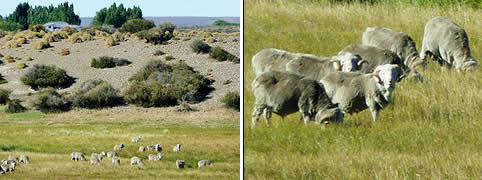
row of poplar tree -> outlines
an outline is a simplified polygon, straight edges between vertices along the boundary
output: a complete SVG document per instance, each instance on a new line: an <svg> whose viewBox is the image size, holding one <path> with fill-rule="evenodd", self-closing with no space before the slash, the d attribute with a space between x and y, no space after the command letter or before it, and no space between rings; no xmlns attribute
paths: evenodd
<svg viewBox="0 0 482 180"><path fill-rule="evenodd" d="M0 17L0 29L11 31L19 29L25 30L31 25L40 24L44 24L48 22L59 21L67 22L67 23L75 25L80 25L81 21L78 15L74 13L74 8L73 4L69 4L68 2L62 3L55 7L53 5L47 6L31 6L26 2L24 3L20 3L16 8L14 12L4 19ZM134 19L142 19L142 10L138 7L134 6L133 8L125 8L121 3L118 7L115 2L108 8L104 8L97 12L93 20L93 25L112 25L117 28L129 20Z"/></svg>

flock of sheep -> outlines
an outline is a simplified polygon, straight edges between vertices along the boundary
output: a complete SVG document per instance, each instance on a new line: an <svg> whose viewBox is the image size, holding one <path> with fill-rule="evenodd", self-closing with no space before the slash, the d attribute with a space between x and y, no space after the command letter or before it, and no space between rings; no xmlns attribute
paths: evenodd
<svg viewBox="0 0 482 180"><path fill-rule="evenodd" d="M100 165L105 156L109 157L114 165L120 165L120 158L118 154L124 148L124 144L114 145L114 152L91 153L90 164L93 165ZM4 174L7 172L13 172L17 166L21 163L30 164L30 161L28 156L24 154L20 154L20 159L15 156L8 156L8 160L2 160L0 166L0 174ZM148 161L158 161L162 159L163 155L161 154L162 148L160 144L150 145L146 146L148 151L154 151L159 153L157 154L148 154ZM87 161L83 153L79 152L71 152L71 160L78 161ZM133 156L130 163L132 165L144 165L143 159L138 157ZM198 168L205 166L210 166L214 163L209 160L200 160L198 163ZM176 168L184 168L185 164L185 160L176 160ZM181 144L176 144L173 149L173 152L181 152ZM141 135L136 137L132 137L132 142L136 143L141 140ZM139 151L142 152L146 151L146 147L140 146Z"/></svg>
<svg viewBox="0 0 482 180"><path fill-rule="evenodd" d="M114 152L102 152L98 154L94 153L91 154L90 165L100 165L101 161L103 160L104 156L111 158L113 165L120 165L120 159L118 153L126 146L123 144L113 146ZM154 151L159 153L157 154L148 154L148 161L157 161L161 160L163 156L161 153L163 149L159 143L155 145L148 145L145 147L140 145L139 150L141 152L145 152L147 147L147 151ZM71 160L80 161L87 161L83 153L79 152L71 152ZM144 165L143 159L135 156L131 158L130 165ZM212 165L212 161L208 160L200 160L198 163L198 167L200 167ZM185 164L185 160L176 160L176 168L184 168ZM181 152L181 144L176 144L173 149L173 152ZM131 141L135 143L139 142L141 139L141 135L136 137L132 137Z"/></svg>
<svg viewBox="0 0 482 180"><path fill-rule="evenodd" d="M7 172L11 172L15 171L15 168L21 164L19 163L30 164L30 161L28 156L24 154L21 154L19 158L15 156L10 155L7 160L2 160L0 166L0 174L4 174Z"/></svg>
<svg viewBox="0 0 482 180"><path fill-rule="evenodd" d="M252 129L262 114L269 124L272 113L276 113L283 118L287 115L297 112L301 112L301 118L305 124L310 120L314 120L318 123L325 124L331 121L343 124L344 118L344 113L357 113L368 108L372 114L373 122L377 119L380 111L390 103L396 82L408 78L423 82L423 75L416 70L424 69L427 63L425 58L430 55L434 61L438 61L442 66L453 67L458 71L468 71L476 69L479 65L471 55L466 31L450 19L443 17L436 17L426 23L422 45L421 54L417 51L415 42L409 35L382 27L369 27L363 32L361 44L350 45L339 52L337 56L329 57L319 57L308 54L293 53L277 49L263 49L252 57L252 66L256 77L252 83L252 87L255 100L252 115Z"/></svg>

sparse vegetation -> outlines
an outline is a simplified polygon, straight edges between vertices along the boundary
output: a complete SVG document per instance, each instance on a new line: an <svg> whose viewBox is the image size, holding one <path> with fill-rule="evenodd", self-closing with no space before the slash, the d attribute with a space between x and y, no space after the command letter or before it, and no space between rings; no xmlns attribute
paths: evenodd
<svg viewBox="0 0 482 180"><path fill-rule="evenodd" d="M211 51L211 46L210 46L202 41L197 39L195 40L191 43L191 47L193 51L194 52L199 54L200 53L209 53L210 49Z"/></svg>
<svg viewBox="0 0 482 180"><path fill-rule="evenodd" d="M38 93L37 97L33 103L33 107L39 110L44 113L55 113L62 112L70 110L71 106L71 103L69 102L53 88L49 88L41 89Z"/></svg>
<svg viewBox="0 0 482 180"><path fill-rule="evenodd" d="M106 45L109 46L114 46L118 45L118 42L114 40L115 39L111 36L107 37L106 36L105 42L106 40Z"/></svg>
<svg viewBox="0 0 482 180"><path fill-rule="evenodd" d="M26 110L26 108L20 104L20 100L16 99L11 99L13 100L8 101L5 109L5 112L10 113L18 113L22 112Z"/></svg>
<svg viewBox="0 0 482 180"><path fill-rule="evenodd" d="M183 100L191 102L200 101L211 88L209 87L212 82L193 70L191 67L182 62L172 65L165 64L158 60L151 60L145 67L129 78L130 84L125 93L125 99L128 103L146 107L159 107L176 105L179 101Z"/></svg>
<svg viewBox="0 0 482 180"><path fill-rule="evenodd" d="M240 25L237 23L231 23L224 20L217 20L212 24L215 26L229 26Z"/></svg>
<svg viewBox="0 0 482 180"><path fill-rule="evenodd" d="M48 87L63 88L70 86L73 83L74 79L67 74L65 70L58 68L53 65L47 66L49 65L41 65L37 64L30 68L20 80L26 85L28 85L35 89Z"/></svg>
<svg viewBox="0 0 482 180"><path fill-rule="evenodd" d="M160 56L166 54L164 52L160 50L156 50L153 55L156 56Z"/></svg>
<svg viewBox="0 0 482 180"><path fill-rule="evenodd" d="M74 93L72 101L74 107L89 108L97 108L110 107L118 105L122 103L123 101L122 97L118 95L119 90L115 89L107 82L103 80L88 80L81 85Z"/></svg>
<svg viewBox="0 0 482 180"><path fill-rule="evenodd" d="M170 61L176 59L172 56L166 56L165 59L166 61Z"/></svg>
<svg viewBox="0 0 482 180"><path fill-rule="evenodd" d="M231 61L237 63L239 63L240 59L237 57L231 54L225 50L220 47L214 47L216 48L212 48L209 53L209 56L219 61L227 61L225 60Z"/></svg>
<svg viewBox="0 0 482 180"><path fill-rule="evenodd" d="M238 111L240 110L240 97L239 92L229 92L225 94L221 101L222 102L224 107L234 109Z"/></svg>
<svg viewBox="0 0 482 180"><path fill-rule="evenodd" d="M9 97L12 91L10 90L4 89L0 89L0 104L3 104L1 105L8 103L6 102L10 101L10 98Z"/></svg>
<svg viewBox="0 0 482 180"><path fill-rule="evenodd" d="M98 68L112 68L118 66L125 66L131 64L131 62L126 59L115 58L113 57L104 56L97 58L93 58L91 62L91 67Z"/></svg>
<svg viewBox="0 0 482 180"><path fill-rule="evenodd" d="M7 48L16 48L20 46L17 40L11 40L7 42L6 45Z"/></svg>
<svg viewBox="0 0 482 180"><path fill-rule="evenodd" d="M188 41L192 39L188 37L187 37L186 37L181 40L186 41Z"/></svg>

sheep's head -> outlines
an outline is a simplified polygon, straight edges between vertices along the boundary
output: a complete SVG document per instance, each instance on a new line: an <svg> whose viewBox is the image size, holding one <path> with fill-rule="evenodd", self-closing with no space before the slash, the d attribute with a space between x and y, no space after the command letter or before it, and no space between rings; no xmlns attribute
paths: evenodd
<svg viewBox="0 0 482 180"><path fill-rule="evenodd" d="M390 64L387 64L383 65L377 66L373 73L375 79L377 83L384 87L386 89L393 89L395 88L395 84L398 80L400 77L402 72L400 67L398 65Z"/></svg>
<svg viewBox="0 0 482 180"><path fill-rule="evenodd" d="M120 147L123 148L125 147L124 144L121 144Z"/></svg>
<svg viewBox="0 0 482 180"><path fill-rule="evenodd" d="M353 53L345 52L346 53L341 53L332 60L330 61L333 62L334 69L338 71L348 72L352 72L357 70L361 68L358 68L364 63L368 63L367 61L363 60L362 60L361 56L352 54Z"/></svg>
<svg viewBox="0 0 482 180"><path fill-rule="evenodd" d="M325 107L321 109L318 110L315 117L315 121L319 123L331 122L342 123L344 122L344 114L336 105L332 107Z"/></svg>

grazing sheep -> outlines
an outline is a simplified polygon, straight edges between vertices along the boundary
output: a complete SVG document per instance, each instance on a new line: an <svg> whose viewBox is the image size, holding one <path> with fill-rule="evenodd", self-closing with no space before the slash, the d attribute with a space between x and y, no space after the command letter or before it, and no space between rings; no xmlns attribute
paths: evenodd
<svg viewBox="0 0 482 180"><path fill-rule="evenodd" d="M107 157L112 157L110 158L114 157L118 157L118 156L117 152L107 152Z"/></svg>
<svg viewBox="0 0 482 180"><path fill-rule="evenodd" d="M100 160L101 162L100 155L101 154L92 153L91 156L90 164L93 165L100 165Z"/></svg>
<svg viewBox="0 0 482 180"><path fill-rule="evenodd" d="M124 144L119 144L121 145L115 145L114 147L114 151L121 151L123 147L124 148L125 147Z"/></svg>
<svg viewBox="0 0 482 180"><path fill-rule="evenodd" d="M346 113L356 113L369 108L371 112L373 120L374 122L378 117L380 111L390 103L392 93L394 90L396 81L397 81L401 73L401 69L398 65L386 64L377 67L373 73L367 74L348 72L334 72L330 73L321 80L321 83L325 86L326 92L333 102L334 103L338 103L338 106Z"/></svg>
<svg viewBox="0 0 482 180"><path fill-rule="evenodd" d="M141 140L141 136L136 136L138 137L132 137L132 142L136 143L140 141Z"/></svg>
<svg viewBox="0 0 482 180"><path fill-rule="evenodd" d="M412 69L406 66L396 53L390 50L380 48L373 46L358 44L354 44L348 46L343 49L340 53L351 53L355 54L360 55L363 60L368 62L361 66L359 72L366 73L370 73L374 72L375 68L380 65L389 64L394 64L399 65L403 73L403 74L400 80L405 77L416 77L418 80L423 81L423 76L418 72L414 69Z"/></svg>
<svg viewBox="0 0 482 180"><path fill-rule="evenodd" d="M84 155L83 153L79 152L72 152L71 155L71 160L75 160L77 161L82 160L80 161L85 161L87 160Z"/></svg>
<svg viewBox="0 0 482 180"><path fill-rule="evenodd" d="M143 152L147 149L143 146L140 146L139 149L140 152Z"/></svg>
<svg viewBox="0 0 482 180"><path fill-rule="evenodd" d="M18 167L19 164L19 158L15 156L11 155L9 155L7 160L12 161L14 161Z"/></svg>
<svg viewBox="0 0 482 180"><path fill-rule="evenodd" d="M21 162L25 164L30 164L29 157L27 155L23 154L21 154L20 157L19 162Z"/></svg>
<svg viewBox="0 0 482 180"><path fill-rule="evenodd" d="M322 61L327 62L322 65L323 70L317 69L316 71L328 72L333 71L346 71L350 69L356 70L359 59L356 58L356 56L347 54L331 57L319 57L309 54L294 53L277 49L271 48L269 49L263 49L253 56L252 61L253 72L255 73L256 77L260 75L265 72L272 71L286 71L286 66L289 62L293 60L302 61ZM333 65L329 66L333 61Z"/></svg>
<svg viewBox="0 0 482 180"><path fill-rule="evenodd" d="M163 156L162 155L161 153L156 154L158 155L153 154L149 154L148 156L148 160L151 161L157 161L161 160Z"/></svg>
<svg viewBox="0 0 482 180"><path fill-rule="evenodd" d="M302 118L306 126L309 120L315 120L319 123L330 121L335 121L342 124L344 115L337 105L332 103L326 94L323 85L314 80L303 78L303 76L291 73L283 72L274 71L264 73L256 78L252 83L252 87L255 99L252 115L252 121L251 128L254 128L256 123L263 112L268 125L270 122L271 114L275 113L279 115L283 118L288 115L300 111Z"/></svg>
<svg viewBox="0 0 482 180"><path fill-rule="evenodd" d="M442 65L447 65L448 67L455 66L457 71L467 71L475 69L478 65L477 60L471 55L471 51L469 45L469 40L464 29L451 20L445 17L435 17L426 23L424 33L420 58L425 59L427 55L430 55Z"/></svg>
<svg viewBox="0 0 482 180"><path fill-rule="evenodd" d="M143 160L140 158L134 156L134 157L131 158L131 165L144 165Z"/></svg>
<svg viewBox="0 0 482 180"><path fill-rule="evenodd" d="M162 148L160 144L156 144L154 148L155 151L160 152L162 151Z"/></svg>
<svg viewBox="0 0 482 180"><path fill-rule="evenodd" d="M118 156L114 156L112 159L112 163L115 165L120 165L120 158Z"/></svg>
<svg viewBox="0 0 482 180"><path fill-rule="evenodd" d="M177 144L173 149L174 152L180 152L181 150L181 144Z"/></svg>
<svg viewBox="0 0 482 180"><path fill-rule="evenodd" d="M183 160L177 160L176 163L176 167L180 169L184 168L185 165L185 161Z"/></svg>
<svg viewBox="0 0 482 180"><path fill-rule="evenodd" d="M13 160L2 160L1 165L0 163L0 168L5 172L13 172L18 164L17 161Z"/></svg>
<svg viewBox="0 0 482 180"><path fill-rule="evenodd" d="M391 29L382 27L369 27L363 32L362 39L362 44L390 50L394 52L398 55L405 65L411 69L415 69L419 67L424 68L426 64L425 60L420 58L418 52L416 48L416 44L410 36L406 34L401 32L397 32Z"/></svg>
<svg viewBox="0 0 482 180"><path fill-rule="evenodd" d="M154 150L155 146L153 145L148 145L146 146L147 150Z"/></svg>
<svg viewBox="0 0 482 180"><path fill-rule="evenodd" d="M335 59L322 60L311 58L302 58L294 59L288 62L285 67L287 72L290 72L302 75L306 78L317 80L322 79L327 73L337 71L341 68L341 71L346 72L350 72L358 70L361 65L366 62L358 55L354 55L348 52L346 53L340 53L340 59L349 59L350 61L346 60L342 61ZM344 62L346 64L340 64ZM335 68L332 67L335 66Z"/></svg>
<svg viewBox="0 0 482 180"><path fill-rule="evenodd" d="M212 161L208 160L200 160L198 163L198 168L205 166L211 166L212 165Z"/></svg>

